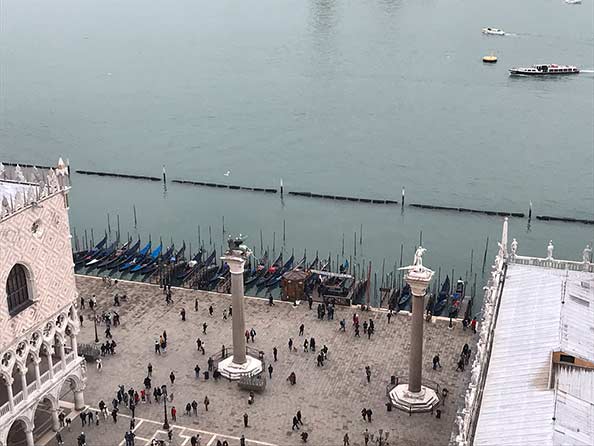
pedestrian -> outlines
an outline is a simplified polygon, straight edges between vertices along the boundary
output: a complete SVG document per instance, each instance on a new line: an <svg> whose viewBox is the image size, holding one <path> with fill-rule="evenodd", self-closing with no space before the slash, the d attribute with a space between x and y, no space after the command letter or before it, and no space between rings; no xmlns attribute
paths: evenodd
<svg viewBox="0 0 594 446"><path fill-rule="evenodd" d="M245 436L242 434L240 438L240 446L246 446L246 443Z"/></svg>
<svg viewBox="0 0 594 446"><path fill-rule="evenodd" d="M151 363L149 362L147 366L148 378L152 377L152 375L153 367Z"/></svg>
<svg viewBox="0 0 594 446"><path fill-rule="evenodd" d="M91 426L93 424L93 420L94 416L93 411L89 411L87 414L87 418L89 426Z"/></svg>
<svg viewBox="0 0 594 446"><path fill-rule="evenodd" d="M207 361L208 369L209 372L212 372L214 369L214 359L213 361L212 357L209 357Z"/></svg>
<svg viewBox="0 0 594 446"><path fill-rule="evenodd" d="M160 355L161 354L159 341L155 340L155 342L154 349L155 353Z"/></svg>
<svg viewBox="0 0 594 446"><path fill-rule="evenodd" d="M198 364L197 363L194 369L195 373L196 380L197 379L199 379L200 374L200 370L201 370Z"/></svg>
<svg viewBox="0 0 594 446"><path fill-rule="evenodd" d="M64 428L65 426L65 421L64 423L65 417L65 416L63 412L60 412L60 414L58 416L60 428ZM99 405L101 409L101 404L102 402L104 407L105 405L106 404L102 401L100 401Z"/></svg>
<svg viewBox="0 0 594 446"><path fill-rule="evenodd" d="M458 362L457 365L456 371L464 372L464 359L461 357Z"/></svg>
<svg viewBox="0 0 594 446"><path fill-rule="evenodd" d="M202 328L203 326L203 334L206 334L206 331L208 326L206 322L204 322Z"/></svg>
<svg viewBox="0 0 594 446"><path fill-rule="evenodd" d="M246 413L244 413L243 416L244 427L247 428L248 426L248 414Z"/></svg>
<svg viewBox="0 0 594 446"><path fill-rule="evenodd" d="M438 366L441 370L442 367L440 363L440 358L438 354L436 354L433 358L433 370L436 370Z"/></svg>
<svg viewBox="0 0 594 446"><path fill-rule="evenodd" d="M212 317L214 310L211 304L209 307L209 315Z"/></svg>
<svg viewBox="0 0 594 446"><path fill-rule="evenodd" d="M349 436L346 432L343 438L343 446L350 446Z"/></svg>
<svg viewBox="0 0 594 446"><path fill-rule="evenodd" d="M270 364L268 367L269 376L270 380L272 378L273 366Z"/></svg>
<svg viewBox="0 0 594 446"><path fill-rule="evenodd" d="M175 380L175 375L173 371L172 370L169 376L172 386L173 385Z"/></svg>
<svg viewBox="0 0 594 446"><path fill-rule="evenodd" d="M276 346L274 347L273 348L273 354L274 360L276 363L277 359L277 355L278 351Z"/></svg>
<svg viewBox="0 0 594 446"><path fill-rule="evenodd" d="M366 378L368 383L370 383L371 373L371 371L370 366L366 366L365 369Z"/></svg>
<svg viewBox="0 0 594 446"><path fill-rule="evenodd" d="M293 342L292 338L289 338L288 345L290 351L292 351L293 347Z"/></svg>
<svg viewBox="0 0 594 446"><path fill-rule="evenodd" d="M357 325L359 324L355 325L355 337L360 337L359 325Z"/></svg>
<svg viewBox="0 0 594 446"><path fill-rule="evenodd" d="M208 400L208 396L205 396L204 401L205 411L208 411L208 407L210 403L209 398Z"/></svg>
<svg viewBox="0 0 594 446"><path fill-rule="evenodd" d="M98 372L101 372L102 368L102 361L99 357L97 360L96 358L96 367Z"/></svg>
<svg viewBox="0 0 594 446"><path fill-rule="evenodd" d="M195 311L198 311L198 300L199 299L195 298L195 302L194 305Z"/></svg>
<svg viewBox="0 0 594 446"><path fill-rule="evenodd" d="M313 300L312 296L308 296L308 303L310 311L312 309L313 301Z"/></svg>
<svg viewBox="0 0 594 446"><path fill-rule="evenodd" d="M232 305L229 305L228 312L228 316L231 317L232 317Z"/></svg>
<svg viewBox="0 0 594 446"><path fill-rule="evenodd" d="M392 315L392 310L390 310L387 315L388 324L390 324L391 319Z"/></svg>
<svg viewBox="0 0 594 446"><path fill-rule="evenodd" d="M471 325L472 330L474 334L476 334L476 330L477 322L476 317L473 317L473 318L470 325Z"/></svg>
<svg viewBox="0 0 594 446"><path fill-rule="evenodd" d="M299 328L299 336L303 336L304 334L304 324L301 324Z"/></svg>
<svg viewBox="0 0 594 446"><path fill-rule="evenodd" d="M84 318L82 314L83 313L79 314L79 319L81 327L83 327L83 324Z"/></svg>
<svg viewBox="0 0 594 446"><path fill-rule="evenodd" d="M250 335L249 329L248 331L247 328L244 334L244 335L246 339L246 343L249 343Z"/></svg>
<svg viewBox="0 0 594 446"><path fill-rule="evenodd" d="M72 422L71 418L67 417L65 420L67 430L70 432L71 430L71 422Z"/></svg>
<svg viewBox="0 0 594 446"><path fill-rule="evenodd" d="M368 429L366 428L364 432L363 431L364 441L365 446L367 446L369 442L370 436Z"/></svg>
<svg viewBox="0 0 594 446"><path fill-rule="evenodd" d="M185 308L182 308L180 312L181 319L182 321L186 321L186 312Z"/></svg>
<svg viewBox="0 0 594 446"><path fill-rule="evenodd" d="M171 417L173 421L176 421L176 417L177 411L175 406L172 406L171 409Z"/></svg>
<svg viewBox="0 0 594 446"><path fill-rule="evenodd" d="M194 416L197 416L197 410L198 404L194 399L191 404Z"/></svg>
<svg viewBox="0 0 594 446"><path fill-rule="evenodd" d="M300 425L303 425L302 419L302 415L300 410L298 410L296 414L297 419Z"/></svg>
<svg viewBox="0 0 594 446"><path fill-rule="evenodd" d="M345 319L341 319L339 324L340 324L339 332L340 331L341 331L345 332L346 330L346 323Z"/></svg>
<svg viewBox="0 0 594 446"><path fill-rule="evenodd" d="M368 336L368 340L370 340L372 333L373 335L374 329L372 326L370 326L367 331Z"/></svg>
<svg viewBox="0 0 594 446"><path fill-rule="evenodd" d="M372 420L371 419L373 413L371 409L369 409L371 408L367 409L366 413L368 422L371 423Z"/></svg>
<svg viewBox="0 0 594 446"><path fill-rule="evenodd" d="M295 385L296 383L296 376L295 372L291 372L288 378L286 379L292 384L290 385Z"/></svg>
<svg viewBox="0 0 594 446"><path fill-rule="evenodd" d="M85 309L85 301L84 296L81 296L80 301L80 305L81 309Z"/></svg>
<svg viewBox="0 0 594 446"><path fill-rule="evenodd" d="M172 429L169 429L167 433L169 442L171 443L172 437L173 437L173 433Z"/></svg>
<svg viewBox="0 0 594 446"><path fill-rule="evenodd" d="M80 416L81 421L81 425L83 428L86 424L86 419L87 415L86 412L82 411L79 416Z"/></svg>
<svg viewBox="0 0 594 446"><path fill-rule="evenodd" d="M367 411L366 407L365 409L364 407L361 411L361 415L362 415L364 421L366 421Z"/></svg>
<svg viewBox="0 0 594 446"><path fill-rule="evenodd" d="M256 332L254 328L251 328L250 332L250 336L253 344L255 342L254 339L256 335Z"/></svg>
<svg viewBox="0 0 594 446"><path fill-rule="evenodd" d="M322 367L323 367L323 354L321 353L319 353L317 357L317 366Z"/></svg>
<svg viewBox="0 0 594 446"><path fill-rule="evenodd" d="M292 430L298 430L299 428L299 424L296 416L294 416L292 422Z"/></svg>
<svg viewBox="0 0 594 446"><path fill-rule="evenodd" d="M57 432L56 435L56 441L58 446L63 446L64 444L62 437L60 432Z"/></svg>
<svg viewBox="0 0 594 446"><path fill-rule="evenodd" d="M367 332L368 325L367 321L364 321L363 324L363 333L366 334Z"/></svg>
<svg viewBox="0 0 594 446"><path fill-rule="evenodd" d="M117 419L118 409L116 408L114 408L111 413L112 418L114 423L117 423Z"/></svg>
<svg viewBox="0 0 594 446"><path fill-rule="evenodd" d="M223 320L227 320L227 311L225 308L223 311Z"/></svg>
<svg viewBox="0 0 594 446"><path fill-rule="evenodd" d="M308 348L309 344L307 339L305 339L303 346L304 348L304 352L308 352Z"/></svg>
<svg viewBox="0 0 594 446"><path fill-rule="evenodd" d="M312 352L315 351L315 338L311 337L310 340L310 349Z"/></svg>
<svg viewBox="0 0 594 446"><path fill-rule="evenodd" d="M133 418L135 417L131 418L130 423L130 431L132 431L135 427L135 418Z"/></svg>

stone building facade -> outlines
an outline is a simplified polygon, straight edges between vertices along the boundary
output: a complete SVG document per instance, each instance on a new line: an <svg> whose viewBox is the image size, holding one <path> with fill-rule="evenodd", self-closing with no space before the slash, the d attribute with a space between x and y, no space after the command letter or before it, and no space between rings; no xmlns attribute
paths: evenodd
<svg viewBox="0 0 594 446"><path fill-rule="evenodd" d="M76 307L77 293L75 285L68 213L68 194L70 187L67 166L60 160L57 167L46 169L0 165L0 446L18 444L35 445L39 437L51 429L58 431L60 400L72 391L75 409L84 407L85 366L84 359L78 356L76 337L79 331L79 320Z"/></svg>

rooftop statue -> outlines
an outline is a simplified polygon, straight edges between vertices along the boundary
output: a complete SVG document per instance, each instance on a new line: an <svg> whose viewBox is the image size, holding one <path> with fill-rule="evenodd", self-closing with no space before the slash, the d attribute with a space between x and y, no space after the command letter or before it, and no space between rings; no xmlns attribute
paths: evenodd
<svg viewBox="0 0 594 446"><path fill-rule="evenodd" d="M588 263L591 262L592 256L592 250L589 244L588 244L583 251L583 261L584 263Z"/></svg>
<svg viewBox="0 0 594 446"><path fill-rule="evenodd" d="M553 254L554 246L552 242L552 240L550 240L548 245L547 248L547 256L546 258L550 260L551 259L553 259Z"/></svg>

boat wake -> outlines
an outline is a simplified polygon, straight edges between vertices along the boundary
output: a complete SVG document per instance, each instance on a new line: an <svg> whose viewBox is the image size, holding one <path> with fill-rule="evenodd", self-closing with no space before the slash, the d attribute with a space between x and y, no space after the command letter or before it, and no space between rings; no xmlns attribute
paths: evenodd
<svg viewBox="0 0 594 446"><path fill-rule="evenodd" d="M585 70L583 69L579 71L582 73L594 73L594 70Z"/></svg>

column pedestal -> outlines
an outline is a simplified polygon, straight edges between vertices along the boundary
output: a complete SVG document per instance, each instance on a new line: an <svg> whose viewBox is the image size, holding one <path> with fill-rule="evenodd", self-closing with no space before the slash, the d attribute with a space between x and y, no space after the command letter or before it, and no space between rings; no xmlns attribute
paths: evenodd
<svg viewBox="0 0 594 446"><path fill-rule="evenodd" d="M84 395L82 390L72 392L74 393L74 402L75 410L79 411L80 410L84 409L85 405L84 399Z"/></svg>
<svg viewBox="0 0 594 446"><path fill-rule="evenodd" d="M51 409L52 425L52 429L54 432L58 432L60 429L60 424L59 420L58 409Z"/></svg>

